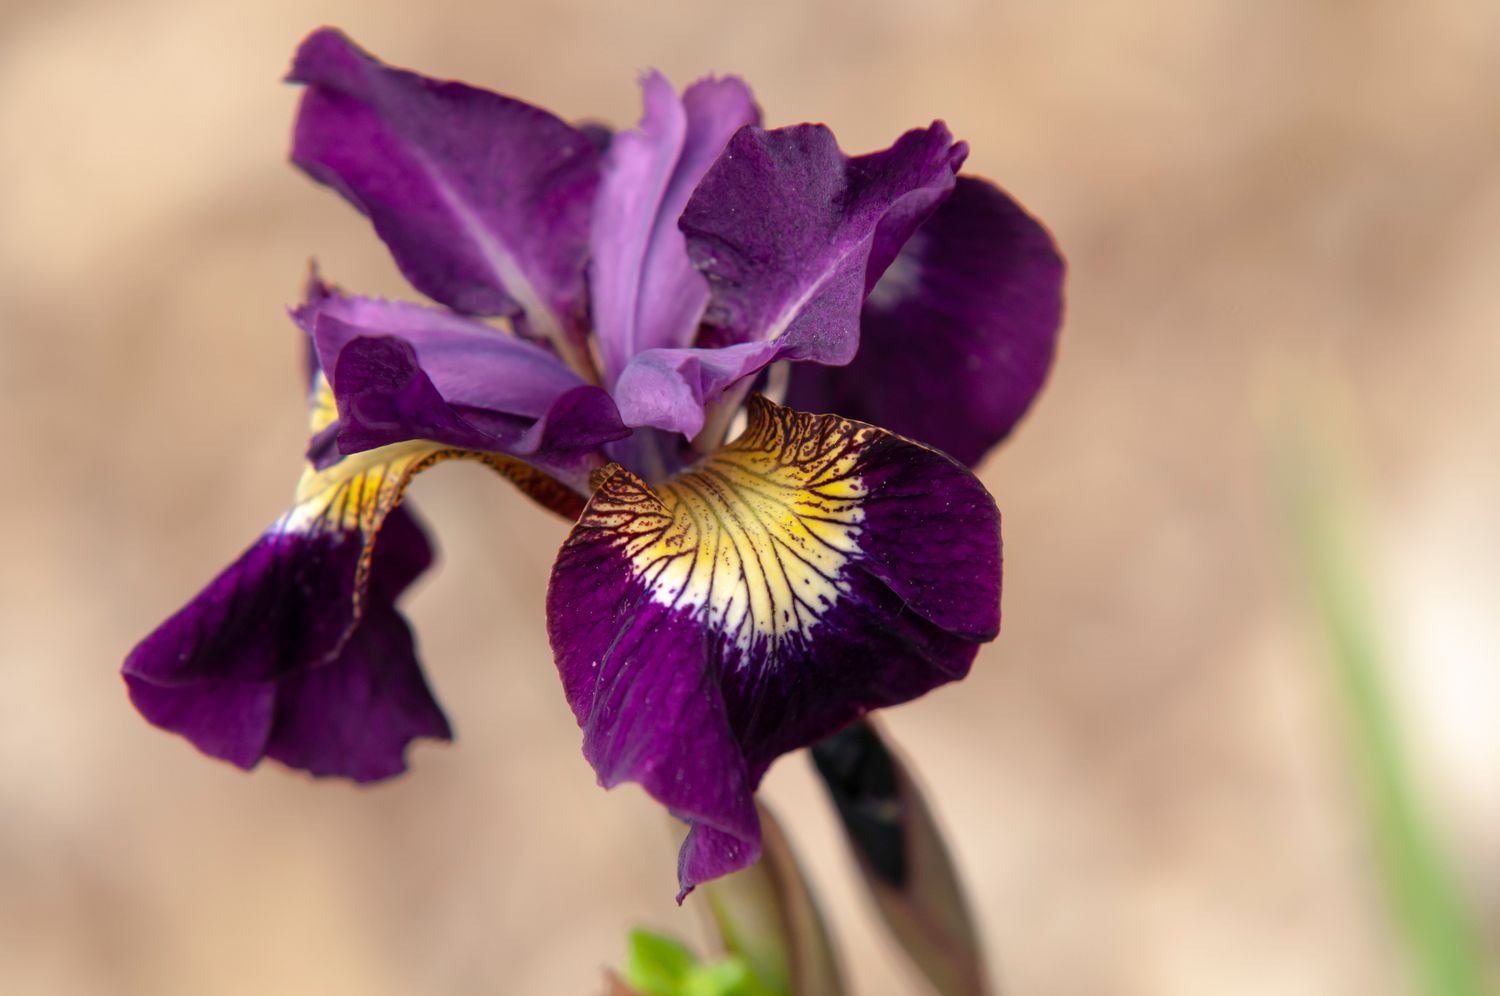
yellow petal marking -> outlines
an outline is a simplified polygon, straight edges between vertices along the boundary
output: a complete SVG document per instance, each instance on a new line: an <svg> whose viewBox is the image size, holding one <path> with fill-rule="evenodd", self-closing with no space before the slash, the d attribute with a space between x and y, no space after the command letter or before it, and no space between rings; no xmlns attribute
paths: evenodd
<svg viewBox="0 0 1500 996"><path fill-rule="evenodd" d="M777 640L812 631L827 610L849 589L842 568L858 551L866 486L855 472L860 454L880 430L832 416L808 415L777 406L758 396L750 400L749 425L744 434L712 456L652 490L627 470L615 469L595 495L581 525L617 531L632 569L657 603L703 615L705 622L745 650L759 639Z"/></svg>
<svg viewBox="0 0 1500 996"><path fill-rule="evenodd" d="M321 470L306 463L295 493L295 504L272 528L311 536L359 531L364 539L355 585L355 613L361 611L376 537L387 515L399 504L412 477L437 463L452 459L474 460L487 465L545 507L571 519L580 515L584 501L576 492L520 460L500 454L461 449L425 440L412 440L349 455ZM314 435L338 419L333 395L327 380L320 372L311 392L309 426Z"/></svg>

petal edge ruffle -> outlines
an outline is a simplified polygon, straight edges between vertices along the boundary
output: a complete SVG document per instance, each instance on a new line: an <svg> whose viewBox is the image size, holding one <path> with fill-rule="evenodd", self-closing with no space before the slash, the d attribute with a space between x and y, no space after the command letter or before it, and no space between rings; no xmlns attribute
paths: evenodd
<svg viewBox="0 0 1500 996"><path fill-rule="evenodd" d="M460 83L435 80L382 64L333 28L315 31L300 46L287 79L306 86L294 133L292 160L314 179L335 189L369 217L411 284L437 301L470 314L512 315L524 311L528 325L563 348L576 342L584 292L583 270L592 201L598 181L598 150L592 138L547 112L517 100Z"/></svg>
<svg viewBox="0 0 1500 996"><path fill-rule="evenodd" d="M999 630L1000 522L992 500L969 472L944 455L866 424L790 411L755 396L748 430L722 451L654 489L619 467L607 474L560 552L547 593L549 634L565 691L584 734L584 753L606 786L633 780L694 827L680 860L683 889L753 861L760 841L753 820L753 789L776 756L820 739L873 708L903 702L965 674L979 646Z"/></svg>
<svg viewBox="0 0 1500 996"><path fill-rule="evenodd" d="M797 364L791 371L786 403L801 409L837 412L886 427L940 449L971 466L1008 435L1040 392L1052 364L1061 314L1064 265L1047 230L993 184L971 177L959 177L952 195L912 237L865 303L861 317L861 350L848 366L836 367Z"/></svg>

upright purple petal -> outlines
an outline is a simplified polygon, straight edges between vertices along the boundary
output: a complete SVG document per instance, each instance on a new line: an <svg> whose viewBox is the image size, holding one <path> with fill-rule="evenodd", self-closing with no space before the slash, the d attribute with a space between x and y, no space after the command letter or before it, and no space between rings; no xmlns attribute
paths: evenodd
<svg viewBox="0 0 1500 996"><path fill-rule="evenodd" d="M321 29L305 39L296 56L288 80L307 85L296 125L292 157L311 177L336 189L369 217L413 285L439 302L473 314L524 314L528 325L553 338L574 333L584 309L583 271L591 206L598 179L598 151L589 136L541 109L457 82L441 82L381 64L333 29Z"/></svg>
<svg viewBox="0 0 1500 996"><path fill-rule="evenodd" d="M692 191L735 130L758 119L758 112L745 86L735 79L701 81L679 98L663 75L653 72L642 79L644 113L638 129L617 134L604 158L602 183L595 204L591 239L590 288L594 327L603 359L606 382L611 383L633 354L660 345L687 345L709 298L706 280L692 268L677 221Z"/></svg>
<svg viewBox="0 0 1500 996"><path fill-rule="evenodd" d="M690 346L709 298L707 282L695 269L687 253L686 242L678 222L692 194L733 135L742 127L760 124L760 112L747 86L736 77L702 79L688 87L681 98L687 115L687 132L679 160L664 194L643 267L640 308L641 319L635 344L636 353L645 349Z"/></svg>
<svg viewBox="0 0 1500 996"><path fill-rule="evenodd" d="M634 780L692 827L678 864L682 889L753 862L760 844L751 793L775 757L825 737L870 709L905 701L966 673L979 645L999 632L1000 525L993 502L971 473L941 454L859 422L793 412L756 397L746 433L713 457L653 489L622 468L605 478L558 556L548 593L549 633L566 693L584 733L584 752L606 786Z"/></svg>
<svg viewBox="0 0 1500 996"><path fill-rule="evenodd" d="M901 245L951 191L955 173L967 150L939 122L928 129L908 132L888 150L851 159L844 156L826 127L807 125L767 132L753 127L739 130L690 198L680 221L692 263L709 279L711 298L704 318L712 329L694 348L652 350L635 357L614 390L625 422L693 434L703 423L702 405L716 399L729 385L780 358L846 364L858 349L860 308L868 292ZM725 345L744 345L733 364L706 355Z"/></svg>
<svg viewBox="0 0 1500 996"><path fill-rule="evenodd" d="M792 367L787 403L800 409L833 412L880 425L938 448L971 466L1010 432L1040 391L1052 363L1062 311L1063 263L1047 231L999 189L984 180L960 176L952 195L909 241L866 301L861 320L861 349L852 363L840 368L802 364Z"/></svg>
<svg viewBox="0 0 1500 996"><path fill-rule="evenodd" d="M662 198L686 136L686 114L671 84L655 71L642 78L644 112L638 128L616 134L604 158L601 183L595 203L591 233L593 252L589 267L593 326L608 383L635 351L641 281L647 248L662 204Z"/></svg>

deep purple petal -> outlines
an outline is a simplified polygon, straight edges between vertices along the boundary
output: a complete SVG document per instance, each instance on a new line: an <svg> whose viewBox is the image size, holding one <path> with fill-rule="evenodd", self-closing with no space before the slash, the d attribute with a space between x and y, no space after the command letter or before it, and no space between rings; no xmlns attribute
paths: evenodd
<svg viewBox="0 0 1500 996"><path fill-rule="evenodd" d="M416 350L406 340L390 336L358 336L346 341L339 353L332 384L340 415L339 450L346 455L411 440L429 440L449 446L515 456L551 473L565 477L585 463L604 443L627 436L630 430L621 424L614 403L601 388L580 384L555 398L539 419L450 402L439 391L420 363ZM323 318L319 328L333 319Z"/></svg>
<svg viewBox="0 0 1500 996"><path fill-rule="evenodd" d="M708 300L708 283L692 266L677 222L692 192L735 131L759 120L759 113L747 88L737 78L707 79L692 85L680 100L664 77L654 72L642 80L645 110L638 129L617 134L604 160L603 178L595 205L591 240L594 248L590 269L594 327L603 358L606 382L612 382L632 356L647 348L689 345Z"/></svg>
<svg viewBox="0 0 1500 996"><path fill-rule="evenodd" d="M948 194L965 151L939 122L930 129L909 132L888 150L851 159L844 156L828 129L810 124L767 132L751 126L738 131L693 194L680 221L692 262L709 280L712 295L705 319L714 328L696 347L651 351L632 358L614 391L626 423L694 434L704 421L703 406L715 400L731 384L781 358L839 364L849 362L858 348L858 316L864 297L904 241ZM715 357L726 344L742 347L733 357Z"/></svg>
<svg viewBox="0 0 1500 996"><path fill-rule="evenodd" d="M827 127L806 125L770 131L747 127L736 134L690 198L680 222L693 263L709 278L712 296L707 319L728 343L786 338L793 358L840 364L852 358L858 345L858 312L866 294L899 245L948 194L965 151L940 122L929 128L906 133L888 150L850 159L843 155Z"/></svg>
<svg viewBox="0 0 1500 996"><path fill-rule="evenodd" d="M1038 394L1052 363L1061 313L1064 266L1047 231L1000 190L983 180L961 176L952 195L911 239L867 300L862 314L861 349L851 365L836 368L802 363L792 368L787 403L803 410L828 411L875 423L938 448L971 466L1010 432Z"/></svg>
<svg viewBox="0 0 1500 996"><path fill-rule="evenodd" d="M548 594L549 633L567 696L584 733L584 752L606 786L632 779L693 827L680 860L683 888L751 862L758 849L751 792L775 757L820 739L873 708L905 701L966 674L980 643L995 637L999 626L1000 547L998 514L987 492L968 471L942 454L859 422L793 412L756 397L746 433L715 456L652 490L632 474L618 469L602 483L558 556Z"/></svg>
<svg viewBox="0 0 1500 996"><path fill-rule="evenodd" d="M288 80L307 85L296 125L292 157L311 177L336 189L368 216L413 285L442 304L474 314L514 314L519 307L530 326L548 336L574 327L583 311L583 277L591 205L598 179L598 153L591 137L544 111L513 99L458 83L437 81L383 65L333 29L321 29L305 39L296 56Z"/></svg>
<svg viewBox="0 0 1500 996"><path fill-rule="evenodd" d="M398 612L383 607L367 610L339 657L328 666L305 669L288 674L277 690L275 714L265 752L268 757L318 776L345 776L361 783L383 779L405 771L405 745L418 736L447 741L453 739L449 723L428 687L418 664L410 628Z"/></svg>
<svg viewBox="0 0 1500 996"><path fill-rule="evenodd" d="M420 528L402 509L384 509L381 543L373 544L368 576L360 570L366 544L359 530L332 527L327 517L285 516L192 601L133 649L122 670L133 702L148 720L193 742L203 752L249 769L267 755L320 775L340 775L364 782L402 772L406 747L415 737L452 738L446 722L424 681L406 626L394 607L396 598L431 562L431 551Z"/></svg>
<svg viewBox="0 0 1500 996"><path fill-rule="evenodd" d="M361 336L398 336L411 345L421 366L441 394L452 404L535 418L545 415L559 396L586 382L548 349L495 328L483 322L447 310L410 303L343 295L326 290L310 295L307 303L293 312L295 320L313 338L322 370L334 371L340 351L351 339Z"/></svg>

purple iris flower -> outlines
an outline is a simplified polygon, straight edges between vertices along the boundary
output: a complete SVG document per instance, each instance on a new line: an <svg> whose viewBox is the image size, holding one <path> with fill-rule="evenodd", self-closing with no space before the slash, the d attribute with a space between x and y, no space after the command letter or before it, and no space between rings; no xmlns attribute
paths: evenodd
<svg viewBox="0 0 1500 996"><path fill-rule="evenodd" d="M306 87L294 133L293 162L365 213L410 282L436 306L344 295L315 278L293 317L310 342L310 446L292 508L192 601L138 645L123 666L131 698L146 719L245 769L267 756L313 773L370 781L401 773L410 741L452 735L420 669L397 598L432 559L421 529L400 503L412 476L441 459L478 459L575 524L551 572L546 622L563 688L583 731L583 751L605 786L634 780L691 827L678 864L682 890L755 861L761 841L752 793L775 757L823 739L874 708L903 702L967 673L979 645L998 635L1001 553L998 510L969 468L1012 429L1043 384L1060 320L1062 264L1045 230L991 183L957 174L967 151L940 122L905 133L884 151L848 158L821 124L766 130L747 86L733 77L700 80L679 94L658 74L643 78L645 115L631 132L576 125L506 96L385 66L328 28L300 46L289 79Z"/></svg>

